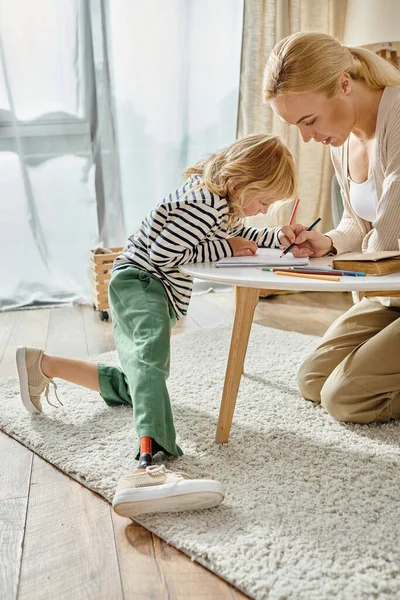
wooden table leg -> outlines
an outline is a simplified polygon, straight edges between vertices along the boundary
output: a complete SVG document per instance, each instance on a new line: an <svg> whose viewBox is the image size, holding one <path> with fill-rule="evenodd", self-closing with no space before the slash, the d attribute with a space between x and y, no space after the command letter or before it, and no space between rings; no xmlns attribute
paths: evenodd
<svg viewBox="0 0 400 600"><path fill-rule="evenodd" d="M236 307L229 354L225 378L216 436L216 443L224 443L228 442L237 396L244 364L254 312L259 299L259 288L235 287L235 293Z"/></svg>

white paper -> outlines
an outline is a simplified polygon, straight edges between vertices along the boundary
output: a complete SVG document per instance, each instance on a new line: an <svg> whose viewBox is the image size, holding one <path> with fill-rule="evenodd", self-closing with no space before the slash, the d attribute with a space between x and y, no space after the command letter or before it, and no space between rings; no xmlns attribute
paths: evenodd
<svg viewBox="0 0 400 600"><path fill-rule="evenodd" d="M309 265L310 261L307 257L303 258L296 258L290 252L281 258L282 250L278 249L263 248L259 248L256 255L239 257L229 257L223 258L216 262L216 267L249 266L253 266L257 267L262 266L281 267L290 266L302 266Z"/></svg>

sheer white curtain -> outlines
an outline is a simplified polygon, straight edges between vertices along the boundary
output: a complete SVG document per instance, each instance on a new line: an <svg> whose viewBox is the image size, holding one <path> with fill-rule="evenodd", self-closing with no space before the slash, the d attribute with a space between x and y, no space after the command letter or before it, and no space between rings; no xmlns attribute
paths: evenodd
<svg viewBox="0 0 400 600"><path fill-rule="evenodd" d="M114 98L126 233L130 234L137 228L143 218L154 205L179 185L182 169L207 154L235 140L236 130L240 66L243 5L243 0L154 0L150 2L139 0L111 0L109 5L110 71Z"/></svg>
<svg viewBox="0 0 400 600"><path fill-rule="evenodd" d="M84 53L85 49L84 8L81 0L37 0L33 2L0 0L0 234L3 250L0 254L0 306L6 308L27 304L83 298L88 293L86 260L87 249L98 241L97 209L93 183L93 166L86 89L82 86L85 76Z"/></svg>
<svg viewBox="0 0 400 600"><path fill-rule="evenodd" d="M0 235L3 242L0 257L0 309L69 301L90 301L90 284L87 265L89 249L97 245L124 245L125 237L136 229L147 212L179 183L181 170L204 154L215 150L235 140L240 66L243 0L154 0L146 3L140 0L0 0Z"/></svg>

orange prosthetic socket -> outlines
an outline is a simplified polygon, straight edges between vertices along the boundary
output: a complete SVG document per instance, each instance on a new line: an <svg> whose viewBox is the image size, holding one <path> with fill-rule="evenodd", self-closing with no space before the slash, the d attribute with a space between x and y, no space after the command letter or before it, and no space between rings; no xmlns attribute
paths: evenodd
<svg viewBox="0 0 400 600"><path fill-rule="evenodd" d="M148 466L152 465L152 438L148 437L143 437L140 441L140 453L139 460L138 469L144 469Z"/></svg>
<svg viewBox="0 0 400 600"><path fill-rule="evenodd" d="M152 455L152 438L148 437L142 437L140 441L140 455L143 454L148 454Z"/></svg>

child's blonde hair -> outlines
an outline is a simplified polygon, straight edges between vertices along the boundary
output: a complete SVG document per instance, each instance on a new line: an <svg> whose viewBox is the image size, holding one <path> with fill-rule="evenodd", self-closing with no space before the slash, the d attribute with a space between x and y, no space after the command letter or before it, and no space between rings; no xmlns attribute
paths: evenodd
<svg viewBox="0 0 400 600"><path fill-rule="evenodd" d="M347 72L353 80L363 80L369 88L374 89L400 85L400 72L390 63L369 50L362 48L345 46L329 35L315 32L295 33L283 39L275 46L270 55L265 68L263 82L263 99L266 103L277 96L290 95L308 92L323 93L330 97L336 93L342 73Z"/></svg>
<svg viewBox="0 0 400 600"><path fill-rule="evenodd" d="M254 134L243 137L230 145L200 161L183 172L183 176L199 175L209 190L214 193L227 198L230 207L229 218L229 224L244 216L244 208L251 199L252 194L265 194L267 198L275 200L289 199L294 196L297 184L296 170L293 158L289 150L284 144L279 137L265 134ZM235 197L234 201L229 195L229 191L235 188Z"/></svg>

